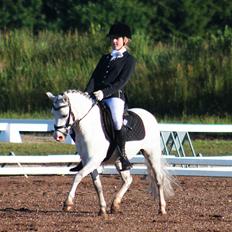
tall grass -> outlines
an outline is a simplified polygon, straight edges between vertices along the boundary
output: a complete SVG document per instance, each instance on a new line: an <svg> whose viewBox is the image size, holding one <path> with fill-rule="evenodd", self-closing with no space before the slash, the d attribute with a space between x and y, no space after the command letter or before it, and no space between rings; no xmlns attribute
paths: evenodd
<svg viewBox="0 0 232 232"><path fill-rule="evenodd" d="M232 113L232 102L230 98L232 91L232 30L226 28L221 34L210 35L206 39L195 37L182 42L175 37L172 42L152 42L151 38L142 33L135 34L130 47L131 52L137 59L136 71L127 87L130 106L143 107L159 116L181 117L187 115L207 115L219 117L226 117ZM68 89L78 89L83 90L101 54L109 51L109 45L105 35L98 32L83 34L77 32L63 33L44 31L34 36L30 30L17 30L4 34L0 34L0 114L10 111L14 112L27 113L43 111L50 111L50 104L44 92L51 91L58 93Z"/></svg>
<svg viewBox="0 0 232 232"><path fill-rule="evenodd" d="M22 112L31 112L35 110L42 110L49 104L45 95L45 91L53 91L57 93L70 88L74 88L83 89L86 83L94 64L97 60L102 52L100 47L94 41L94 39L89 36L76 33L72 34L65 34L44 31L35 36L29 31L13 31L8 34L2 35L0 49L0 62L1 70L0 74L1 92L0 101L1 99L1 111L6 111L8 110ZM98 57L95 56L96 50L98 50ZM90 46L93 42L94 46Z"/></svg>

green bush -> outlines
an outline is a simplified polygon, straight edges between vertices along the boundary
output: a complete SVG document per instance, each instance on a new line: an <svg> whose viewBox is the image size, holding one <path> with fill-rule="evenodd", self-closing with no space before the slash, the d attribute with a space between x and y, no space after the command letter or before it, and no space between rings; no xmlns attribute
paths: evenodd
<svg viewBox="0 0 232 232"><path fill-rule="evenodd" d="M197 36L183 40L173 37L171 42L152 42L150 36L141 31L134 34L130 48L131 52L137 59L137 63L135 72L127 87L130 107L141 107L159 115L168 115L172 116L185 115L216 115L221 116L231 114L232 108L230 97L232 90L232 30L226 26L224 31L209 35L205 38ZM110 48L104 33L97 31L82 34L77 31L64 33L42 31L35 35L29 30L14 30L0 35L0 86L1 90L0 101L0 113L9 111L18 112L50 111L50 104L44 92L50 91L57 93L70 89L78 89L83 90L98 60L103 53L107 53Z"/></svg>

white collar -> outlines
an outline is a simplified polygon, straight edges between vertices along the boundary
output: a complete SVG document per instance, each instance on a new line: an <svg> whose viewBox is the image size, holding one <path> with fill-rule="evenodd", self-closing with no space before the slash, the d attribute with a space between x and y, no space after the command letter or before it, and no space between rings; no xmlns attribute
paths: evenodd
<svg viewBox="0 0 232 232"><path fill-rule="evenodd" d="M111 55L111 57L112 55L111 60L113 60L117 58L122 58L123 57L123 53L127 50L126 49L124 46L122 49L118 50L112 50Z"/></svg>

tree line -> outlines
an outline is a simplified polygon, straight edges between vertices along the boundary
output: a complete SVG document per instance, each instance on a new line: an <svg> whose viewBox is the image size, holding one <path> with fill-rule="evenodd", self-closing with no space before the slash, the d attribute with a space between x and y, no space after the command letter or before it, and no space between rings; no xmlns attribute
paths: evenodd
<svg viewBox="0 0 232 232"><path fill-rule="evenodd" d="M166 40L173 36L185 38L191 36L202 36L208 33L215 33L225 28L225 26L231 26L232 18L232 1L228 0L170 0L130 0L126 1L122 0L81 0L77 1L71 0L1 0L0 5L0 31L7 31L15 29L29 28L36 33L41 30L48 30L63 31L78 30L79 32L104 31L108 30L109 25L117 21L123 21L127 23L132 27L132 31L141 31L149 35L155 40Z"/></svg>

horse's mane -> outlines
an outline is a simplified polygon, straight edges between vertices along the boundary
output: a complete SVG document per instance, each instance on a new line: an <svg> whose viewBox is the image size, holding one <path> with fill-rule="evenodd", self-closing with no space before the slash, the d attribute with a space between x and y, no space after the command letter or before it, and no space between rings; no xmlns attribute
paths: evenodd
<svg viewBox="0 0 232 232"><path fill-rule="evenodd" d="M72 93L70 94L74 93L83 94L84 96L85 93L79 90L73 89L69 89L67 90L62 94L69 94Z"/></svg>
<svg viewBox="0 0 232 232"><path fill-rule="evenodd" d="M90 100L93 101L95 100L90 96L92 95L87 94L87 93L80 90L72 89L68 89L70 90L66 90L63 94L63 95L66 94L66 95L73 94L78 94L85 97Z"/></svg>

